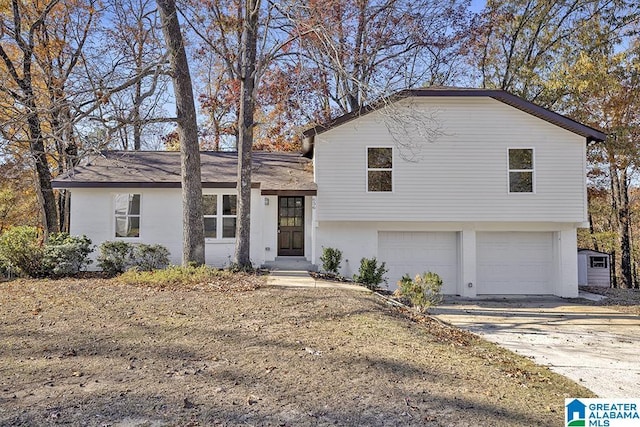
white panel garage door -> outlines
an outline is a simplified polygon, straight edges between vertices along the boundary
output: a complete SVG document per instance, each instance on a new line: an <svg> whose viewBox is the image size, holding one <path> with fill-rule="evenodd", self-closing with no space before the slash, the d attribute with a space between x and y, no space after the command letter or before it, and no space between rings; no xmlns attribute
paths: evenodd
<svg viewBox="0 0 640 427"><path fill-rule="evenodd" d="M516 232L493 232L489 233L477 233L477 294L552 294L551 282L552 266L552 233Z"/></svg>
<svg viewBox="0 0 640 427"><path fill-rule="evenodd" d="M397 289L396 284L405 273L413 277L426 271L431 271L440 275L443 280L443 294L455 294L458 274L457 249L457 233L453 232L378 232L378 260L386 262L389 271L387 274L389 289Z"/></svg>

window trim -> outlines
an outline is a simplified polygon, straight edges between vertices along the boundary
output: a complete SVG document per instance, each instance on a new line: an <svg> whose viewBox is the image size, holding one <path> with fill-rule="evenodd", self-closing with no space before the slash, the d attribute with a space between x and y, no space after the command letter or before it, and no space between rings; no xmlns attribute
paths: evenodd
<svg viewBox="0 0 640 427"><path fill-rule="evenodd" d="M365 146L365 154L364 158L365 166L365 187L366 193L377 194L390 194L394 193L395 189L395 174L394 170L395 160L395 151L393 146L377 145ZM392 163L391 168L369 168L368 163L368 150L371 148L384 148L391 149L391 157ZM391 191L373 191L369 190L369 171L391 171Z"/></svg>
<svg viewBox="0 0 640 427"><path fill-rule="evenodd" d="M506 162L507 176L507 190L508 194L521 195L525 195L536 194L536 156L535 147L508 147L507 150ZM510 174L513 172L532 172L532 191L528 192L512 192L510 182ZM531 169L510 169L510 150L531 150L532 154L532 165Z"/></svg>
<svg viewBox="0 0 640 427"><path fill-rule="evenodd" d="M113 192L111 200L111 210L112 230L111 234L114 239L121 240L129 240L133 241L142 239L143 234L142 229L143 197L141 192L119 192L117 193ZM117 217L124 217L121 215L116 215L116 207L115 198L120 195L138 195L140 200L139 213L137 214L127 214L126 217L137 217L139 227L138 232L138 236L116 236L117 228Z"/></svg>
<svg viewBox="0 0 640 427"><path fill-rule="evenodd" d="M589 268L602 269L607 269L608 267L608 257L605 255L598 256L592 255L593 256L589 256ZM594 260L599 259L595 262L600 263L601 261L603 265L594 265Z"/></svg>
<svg viewBox="0 0 640 427"><path fill-rule="evenodd" d="M203 226L204 224L204 219L211 218L215 218L216 224L216 237L207 237L205 234L205 241L212 240L212 241L217 240L218 240L218 229L219 231L218 222L218 194L202 193L203 200L205 196L215 196L216 198L216 213L213 215L204 214L204 211L203 214Z"/></svg>
<svg viewBox="0 0 640 427"><path fill-rule="evenodd" d="M202 196L216 196L216 215L203 215L203 218L216 218L216 237L205 237L205 243L226 243L235 242L237 236L231 237L223 237L224 227L224 218L235 218L237 223L237 215L224 215L223 200L224 196L235 196L237 205L237 193L215 193L207 192L202 194ZM236 211L237 213L237 206Z"/></svg>

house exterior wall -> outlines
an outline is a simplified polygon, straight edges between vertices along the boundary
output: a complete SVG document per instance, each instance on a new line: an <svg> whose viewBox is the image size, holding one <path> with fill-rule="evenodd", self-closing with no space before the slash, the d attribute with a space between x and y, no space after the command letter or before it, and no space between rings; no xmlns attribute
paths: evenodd
<svg viewBox="0 0 640 427"><path fill-rule="evenodd" d="M586 162L584 138L503 103L489 98L465 97L428 97L401 101L407 108L394 108L392 112L376 111L322 133L315 138L314 156L316 181L318 185L316 217L318 221L386 221L543 221L584 223L587 219L585 178ZM366 188L366 147L393 146L393 193L367 193ZM535 194L508 194L508 148L533 148L535 161ZM434 118L442 134L433 142L412 143L421 139L418 133L434 126L416 119L407 134L395 132L391 135L385 122L421 115Z"/></svg>
<svg viewBox="0 0 640 427"><path fill-rule="evenodd" d="M550 285L551 293L564 297L577 297L576 231L574 223L532 222L484 222L366 221L319 221L316 226L317 239L313 262L321 267L319 259L323 247L331 247L339 249L343 252L341 274L346 277L351 277L358 272L361 257L371 258L378 257L378 240L379 232L403 231L408 232L456 232L458 237L458 274L454 294L469 297L477 297L477 234L489 232L528 232L553 233L553 238L550 271ZM390 289L397 289L395 281L387 283ZM406 271L411 277L424 271Z"/></svg>
<svg viewBox="0 0 640 427"><path fill-rule="evenodd" d="M137 188L108 189L88 188L73 188L71 192L71 225L70 233L74 235L87 235L97 247L91 256L94 261L98 254L97 248L102 242L112 240L122 240L134 243L161 244L169 249L171 264L181 265L182 249L182 202L180 189ZM251 261L257 266L262 265L272 251L266 251L264 247L278 248L275 233L277 225L277 201L266 206L259 190L255 188L252 192L251 237ZM115 238L114 195L124 193L141 194L140 220L140 238ZM205 239L205 260L208 265L220 267L226 266L232 261L235 249L235 239ZM235 189L204 189L203 194L235 194ZM89 269L98 268L94 262Z"/></svg>
<svg viewBox="0 0 640 427"><path fill-rule="evenodd" d="M402 100L391 107L391 111L378 110L333 128L316 136L314 147L314 171L318 187L313 234L316 236L312 262L319 265L323 246L343 250L342 274L349 277L358 272L361 257L379 257L378 232L385 231L426 232L453 232L457 233L458 271L454 293L467 297L476 297L479 270L478 233L495 232L546 233L550 255L548 282L539 289L564 297L576 297L578 293L577 279L576 229L587 222L586 171L586 145L583 137L491 98L467 97L429 97ZM367 147L393 147L393 192L367 192ZM529 148L534 152L534 193L509 193L508 152L509 148ZM420 134L438 127L438 137L428 143ZM434 122L421 122L420 117L434 118ZM412 276L422 271L406 271ZM523 293L527 289L522 287L515 293ZM387 125L394 122L402 126Z"/></svg>

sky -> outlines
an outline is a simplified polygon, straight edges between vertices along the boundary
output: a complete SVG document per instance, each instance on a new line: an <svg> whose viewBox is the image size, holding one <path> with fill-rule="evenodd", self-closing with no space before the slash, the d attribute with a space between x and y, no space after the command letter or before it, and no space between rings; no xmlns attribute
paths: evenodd
<svg viewBox="0 0 640 427"><path fill-rule="evenodd" d="M486 4L486 0L471 0L471 10L475 12L479 12Z"/></svg>

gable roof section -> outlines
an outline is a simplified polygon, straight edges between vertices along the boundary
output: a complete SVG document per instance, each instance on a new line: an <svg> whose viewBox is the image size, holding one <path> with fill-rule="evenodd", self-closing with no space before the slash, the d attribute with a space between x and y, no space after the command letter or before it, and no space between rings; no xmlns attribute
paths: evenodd
<svg viewBox="0 0 640 427"><path fill-rule="evenodd" d="M599 251L591 249L578 248L578 253L583 253L581 252L589 253L593 253L605 255L609 256L610 254L606 252Z"/></svg>
<svg viewBox="0 0 640 427"><path fill-rule="evenodd" d="M54 188L177 188L181 188L180 163L180 153L164 151L104 151L84 165L79 166L53 180L52 184ZM313 181L312 162L296 153L254 152L252 156L252 187L260 188L263 195L293 193L297 194L316 195L317 186ZM237 152L201 152L202 188L237 188Z"/></svg>
<svg viewBox="0 0 640 427"><path fill-rule="evenodd" d="M504 90L496 89L483 89L448 87L437 86L421 89L406 89L380 101L364 107L357 111L343 115L326 124L320 125L307 130L303 133L303 137L312 137L371 112L382 108L388 104L405 98L416 97L487 97L497 100L548 122L584 137L589 141L604 141L607 135L599 130L580 123L574 120L525 100Z"/></svg>

